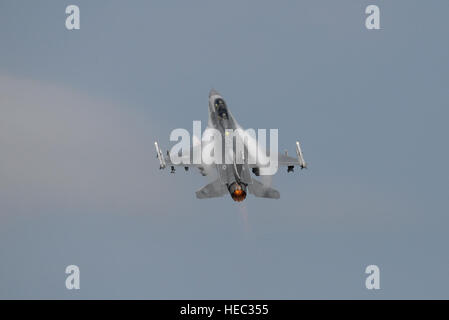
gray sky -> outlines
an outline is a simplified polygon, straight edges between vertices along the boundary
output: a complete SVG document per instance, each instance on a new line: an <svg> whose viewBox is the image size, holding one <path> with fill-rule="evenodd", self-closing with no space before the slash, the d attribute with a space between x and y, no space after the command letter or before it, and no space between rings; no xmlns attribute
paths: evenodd
<svg viewBox="0 0 449 320"><path fill-rule="evenodd" d="M447 16L449 1L256 1L130 1L3 1L0 7L0 298L236 298L361 298L449 298L448 215L448 159L449 46ZM168 149L171 129L192 127L192 120L207 120L207 93L213 86L224 96L234 116L244 128L279 128L280 147L294 153L294 142L300 138L310 169L290 175L281 170L272 182L282 195L278 201L249 197L240 205L228 197L207 201L196 200L194 192L209 181L196 173L159 171L153 148L154 139ZM364 28L365 6L378 3L381 10L381 30L371 31ZM65 7L71 3L81 6L81 31L65 30ZM368 264L377 264L381 271L381 291L365 290L365 269ZM81 291L66 290L64 268L71 263L81 268Z"/></svg>

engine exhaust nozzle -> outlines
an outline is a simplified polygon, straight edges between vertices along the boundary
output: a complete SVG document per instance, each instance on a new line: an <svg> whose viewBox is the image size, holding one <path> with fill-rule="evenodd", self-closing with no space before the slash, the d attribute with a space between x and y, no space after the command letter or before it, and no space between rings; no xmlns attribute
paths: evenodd
<svg viewBox="0 0 449 320"><path fill-rule="evenodd" d="M246 186L240 183L234 182L229 186L229 191L233 200L237 202L241 202L241 201L245 200L246 196Z"/></svg>

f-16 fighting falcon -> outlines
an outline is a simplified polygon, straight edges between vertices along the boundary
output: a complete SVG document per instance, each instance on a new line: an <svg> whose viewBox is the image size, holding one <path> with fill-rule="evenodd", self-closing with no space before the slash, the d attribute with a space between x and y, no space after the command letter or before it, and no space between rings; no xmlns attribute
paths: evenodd
<svg viewBox="0 0 449 320"><path fill-rule="evenodd" d="M175 173L175 166L184 167L186 171L191 167L197 167L203 176L207 175L215 170L218 178L195 192L198 199L221 197L229 193L234 201L243 201L249 193L257 197L280 199L280 193L273 188L264 184L251 176L250 171L256 176L264 175L267 165L267 152L261 148L255 139L242 130L232 115L223 97L213 89L209 92L209 114L208 129L214 129L220 139L214 141L214 146L219 145L218 149L213 149L215 154L225 161L216 161L206 164L204 160L204 152L210 142L202 140L188 149L186 154L182 154L181 161L174 161L173 153L167 152L167 156L164 156L156 141L155 146L160 165L160 170L170 166L171 172ZM274 174L279 166L286 166L288 172L293 172L295 165L303 169L307 167L299 142L296 142L296 158L288 156L287 152L283 154L277 152L277 135L276 137L276 153L271 148L271 137L270 141L270 154L277 154L277 159L270 159L276 166ZM197 161L191 161L191 154L197 157ZM266 157L264 161L260 158Z"/></svg>

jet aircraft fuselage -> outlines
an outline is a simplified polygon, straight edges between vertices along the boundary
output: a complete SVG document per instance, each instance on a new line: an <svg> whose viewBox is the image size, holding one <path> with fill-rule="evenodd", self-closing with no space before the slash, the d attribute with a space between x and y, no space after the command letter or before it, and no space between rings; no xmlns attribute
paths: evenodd
<svg viewBox="0 0 449 320"><path fill-rule="evenodd" d="M175 174L175 166L181 166L185 167L186 171L191 167L197 167L203 175L208 175L208 171L205 166L215 168L217 175L217 179L195 192L198 199L221 197L227 193L231 195L232 199L239 202L244 200L248 193L252 194L257 197L280 199L280 194L276 189L265 185L251 176L251 171L255 176L259 176L264 168L259 161L248 161L248 158L255 159L259 157L259 147L257 142L252 141L251 146L257 145L257 154L254 156L254 148L248 148L248 136L245 132L242 136L243 129L241 129L229 109L224 99L216 90L212 89L209 94L209 112L208 127L216 130L219 134L218 148L219 148L221 155L214 155L215 159L221 157L220 161L216 161L211 164L197 163L190 163L190 154L195 154L195 149L190 150L188 162L176 163L172 161L169 152L165 158L156 141L155 145L160 165L160 169L164 169L167 165L171 167L171 172ZM286 166L288 172L293 172L294 166L298 166L302 169L307 167L306 166L298 140L296 146L297 158L289 157L286 152L284 155L277 152L270 152L270 161L274 157L276 165L275 170L279 166ZM200 150L204 149L203 141L201 141ZM217 151L215 146L213 153ZM212 139L216 143L216 139Z"/></svg>

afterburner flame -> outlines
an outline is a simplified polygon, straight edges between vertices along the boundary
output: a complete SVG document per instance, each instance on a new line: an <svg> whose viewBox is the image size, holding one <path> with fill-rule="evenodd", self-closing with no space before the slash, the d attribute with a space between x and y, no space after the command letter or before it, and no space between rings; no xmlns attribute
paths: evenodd
<svg viewBox="0 0 449 320"><path fill-rule="evenodd" d="M240 202L244 200L245 200L246 196L246 192L245 192L242 190L235 190L231 195L232 199L235 201Z"/></svg>
<svg viewBox="0 0 449 320"><path fill-rule="evenodd" d="M246 199L246 186L244 183L240 183L236 181L235 181L228 187L230 195L234 201L240 202Z"/></svg>

